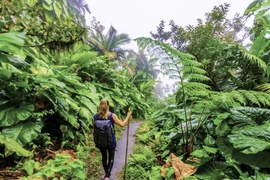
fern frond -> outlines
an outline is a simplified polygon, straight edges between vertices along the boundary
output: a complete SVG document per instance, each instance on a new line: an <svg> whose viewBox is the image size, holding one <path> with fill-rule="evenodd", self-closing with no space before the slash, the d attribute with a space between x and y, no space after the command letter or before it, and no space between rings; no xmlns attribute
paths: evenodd
<svg viewBox="0 0 270 180"><path fill-rule="evenodd" d="M243 57L247 59L251 64L256 64L261 68L264 70L268 69L267 68L267 64L260 58L254 55L249 53L245 48L241 48Z"/></svg>
<svg viewBox="0 0 270 180"><path fill-rule="evenodd" d="M259 106L260 106L260 102L257 98L256 95L255 97L252 91L242 90L240 90L239 93L240 93L249 101L250 101L251 104L255 104Z"/></svg>
<svg viewBox="0 0 270 180"><path fill-rule="evenodd" d="M256 87L257 90L268 93L270 94L270 83L266 83L261 85L260 85Z"/></svg>
<svg viewBox="0 0 270 180"><path fill-rule="evenodd" d="M202 74L206 74L206 71L198 67L192 66L184 66L182 70L184 74L185 73L191 73Z"/></svg>
<svg viewBox="0 0 270 180"><path fill-rule="evenodd" d="M233 96L235 97L233 97L236 102L238 102L244 106L247 104L246 98L242 96L242 94L237 91L234 91L230 93L233 93Z"/></svg>
<svg viewBox="0 0 270 180"><path fill-rule="evenodd" d="M188 66L198 67L202 67L202 64L200 62L196 61L194 61L194 58L190 57L190 58L185 60L183 63L183 65Z"/></svg>
<svg viewBox="0 0 270 180"><path fill-rule="evenodd" d="M179 79L186 80L190 80L201 81L201 82L210 80L207 76L203 76L206 74L205 70L201 69L202 65L200 62L196 61L195 57L189 54L185 53L183 53L173 48L169 45L150 38L138 38L134 40L137 42L138 46L142 48L148 52L151 56L155 56L159 58L160 59L161 69L162 69L164 73L168 74L171 78L175 78L179 77ZM184 79L183 76L187 76L187 79Z"/></svg>
<svg viewBox="0 0 270 180"><path fill-rule="evenodd" d="M183 83L184 85L185 90L190 91L194 90L199 91L199 90L202 91L209 91L210 88L211 90L210 86L207 85L199 82L185 82Z"/></svg>
<svg viewBox="0 0 270 180"><path fill-rule="evenodd" d="M270 104L270 99L266 97L265 96L265 95L268 96L270 95L264 93L258 92L255 91L254 93L254 97L255 95L256 97L259 101L259 102L265 106Z"/></svg>
<svg viewBox="0 0 270 180"><path fill-rule="evenodd" d="M197 81L201 82L210 81L210 78L206 77L206 76L199 74L186 74L188 75L183 75L183 79L190 81Z"/></svg>
<svg viewBox="0 0 270 180"><path fill-rule="evenodd" d="M213 101L218 105L224 108L229 109L231 108L239 105L239 103L234 100L234 94L229 92L223 92L219 93L215 93L212 97L213 97Z"/></svg>

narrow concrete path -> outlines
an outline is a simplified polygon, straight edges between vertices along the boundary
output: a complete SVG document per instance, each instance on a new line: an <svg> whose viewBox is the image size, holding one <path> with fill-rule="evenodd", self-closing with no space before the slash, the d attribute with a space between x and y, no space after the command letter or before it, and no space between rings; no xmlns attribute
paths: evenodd
<svg viewBox="0 0 270 180"><path fill-rule="evenodd" d="M127 125L125 129L123 132L121 139L118 140L116 149L115 153L115 157L113 169L112 168L110 180L118 180L117 176L116 178L117 173L121 171L124 167L125 161L126 148L127 136ZM128 144L128 157L129 157L133 149L133 146L135 142L135 133L137 129L142 122L143 121L138 121L136 122L131 122L129 127Z"/></svg>

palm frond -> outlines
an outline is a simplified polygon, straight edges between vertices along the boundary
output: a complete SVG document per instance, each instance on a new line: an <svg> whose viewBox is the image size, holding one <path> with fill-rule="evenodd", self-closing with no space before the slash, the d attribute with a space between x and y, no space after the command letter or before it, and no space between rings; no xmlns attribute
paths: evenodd
<svg viewBox="0 0 270 180"><path fill-rule="evenodd" d="M130 43L131 41L131 39L128 34L122 33L120 34L118 34L115 39L115 45L118 46Z"/></svg>
<svg viewBox="0 0 270 180"><path fill-rule="evenodd" d="M111 25L105 37L104 44L105 47L107 51L111 51L113 48L113 44L115 40L117 33L116 29L112 26Z"/></svg>

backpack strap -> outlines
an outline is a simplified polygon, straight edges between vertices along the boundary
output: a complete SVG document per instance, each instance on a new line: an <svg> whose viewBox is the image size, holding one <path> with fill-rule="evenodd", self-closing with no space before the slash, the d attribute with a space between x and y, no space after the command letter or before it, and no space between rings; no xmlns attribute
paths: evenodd
<svg viewBox="0 0 270 180"><path fill-rule="evenodd" d="M112 115L113 117L113 113L111 112L110 112L108 118L110 120L111 120L113 132L113 134L115 134L115 130L114 123L115 125Z"/></svg>
<svg viewBox="0 0 270 180"><path fill-rule="evenodd" d="M110 112L108 118L108 119L113 121L113 116L112 118L113 114L114 113Z"/></svg>

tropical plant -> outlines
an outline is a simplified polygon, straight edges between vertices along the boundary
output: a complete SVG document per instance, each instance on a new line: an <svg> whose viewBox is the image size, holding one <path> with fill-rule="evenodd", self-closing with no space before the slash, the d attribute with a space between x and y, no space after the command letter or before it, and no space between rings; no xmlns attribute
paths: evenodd
<svg viewBox="0 0 270 180"><path fill-rule="evenodd" d="M219 153L219 147L215 147L215 142L218 143L224 136L226 140L221 142L228 144L236 149L241 148L233 145L239 144L240 141L246 142L246 141L237 139L239 135L234 135L239 129L232 131L232 135L227 134L231 132L230 126L237 127L236 122L230 122L226 125L215 119L228 118L233 107L234 108L244 106L269 107L270 98L269 94L250 90L235 90L228 92L217 92L213 91L205 83L210 80L205 76L205 72L197 61L190 55L182 53L172 48L168 45L149 38L138 38L137 41L139 46L147 50L152 55L156 55L159 59L164 72L179 81L179 88L175 95L175 102L166 108L158 110L152 117L158 129L154 128L148 135L158 142L153 147L160 157L165 158L171 152L177 152L177 154L183 156L185 160L188 157L195 157L199 159L199 162L194 164L202 169L204 169L211 164L208 162L213 161L217 163L221 160L221 164L223 163ZM232 159L225 159L231 162L230 166L223 164L223 168L216 172L218 177L234 177L244 176L242 167L238 164L233 163ZM257 57L254 57L254 64L262 64L264 68L266 66L261 60L257 62ZM268 125L263 126L253 125L254 128L267 128ZM154 137L149 134L156 134L161 131L160 137ZM254 175L256 169L252 169L248 175ZM238 174L229 174L232 170L238 171ZM162 139L162 145L157 145L161 143L156 139ZM248 147L253 145L247 143L243 143ZM197 177L202 179L206 178L199 175ZM258 173L264 172L262 169ZM198 170L198 175L202 172ZM220 169L216 166L215 170ZM239 141L233 141L235 138ZM242 162L237 160L233 159L237 162ZM222 173L227 175L222 176ZM249 164L246 166L253 166Z"/></svg>
<svg viewBox="0 0 270 180"><path fill-rule="evenodd" d="M94 49L98 51L102 54L104 54L108 55L111 59L115 59L124 58L126 50L125 50L120 46L130 43L131 40L128 34L122 33L118 34L117 30L111 25L108 30L106 34L104 34L104 27L94 18L92 22L92 28L90 31L89 39L88 42L90 46Z"/></svg>
<svg viewBox="0 0 270 180"><path fill-rule="evenodd" d="M13 160L21 156L42 160L50 156L49 152L61 149L72 149L82 154L81 150L86 149L90 155L94 154L95 148L85 148L90 144L88 137L91 133L92 117L96 110L99 100L103 97L107 97L114 112L121 115L126 106L130 105L133 109L134 117L143 117L149 107L148 102L140 102L145 96L130 80L125 71L120 69L113 69L116 63L110 61L108 56L99 56L98 52L90 49L88 44L85 44L83 34L86 30L79 19L79 14L74 4L63 0L62 3L50 1L43 2L30 0L26 3L13 1L2 1L0 15L4 19L0 26L0 84L0 94L1 154L3 159L9 158ZM34 26L30 26L27 22L32 22ZM7 11L13 11L7 14L3 14ZM65 37L66 32L70 38ZM17 21L13 21L16 15ZM3 161L7 163L11 161ZM88 159L83 159L88 162Z"/></svg>
<svg viewBox="0 0 270 180"><path fill-rule="evenodd" d="M26 45L30 47L38 47L40 51L45 51L46 53L48 47L52 51L68 48L72 44L83 39L82 35L87 33L86 29L83 25L83 23L80 18L75 18L78 13L77 9L74 9L74 6L69 6L72 5L66 1L68 0L54 1L49 0L47 1L25 0L21 1L7 0L3 0L0 5L2 10L0 16L2 20L0 28L0 33L12 31L26 32L27 34Z"/></svg>
<svg viewBox="0 0 270 180"><path fill-rule="evenodd" d="M136 40L139 46L151 53L152 56L156 55L161 58L160 62L163 73L168 75L171 78L173 78L179 81L179 86L180 86L178 95L177 100L182 103L182 106L184 110L184 119L179 118L181 124L182 132L185 131L185 133L183 136L183 141L186 143L185 148L185 152L190 153L190 147L193 143L193 141L189 136L189 132L187 108L187 100L192 96L192 92L205 90L207 93L208 86L200 82L208 81L209 79L208 77L204 76L205 72L204 70L200 68L201 64L195 60L195 59L192 55L182 53L172 48L168 45L152 39L148 38L137 38ZM184 129L184 122L185 124L185 130Z"/></svg>
<svg viewBox="0 0 270 180"><path fill-rule="evenodd" d="M71 158L74 158L69 154L57 154L53 160L49 160L46 164L42 165L41 166L39 162L36 162L33 160L26 161L24 164L23 169L27 172L28 176L21 179L25 180L29 180L37 178L52 179L52 178L71 179L82 180L86 179L86 174L84 170L85 163L79 160L75 160Z"/></svg>

